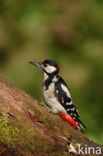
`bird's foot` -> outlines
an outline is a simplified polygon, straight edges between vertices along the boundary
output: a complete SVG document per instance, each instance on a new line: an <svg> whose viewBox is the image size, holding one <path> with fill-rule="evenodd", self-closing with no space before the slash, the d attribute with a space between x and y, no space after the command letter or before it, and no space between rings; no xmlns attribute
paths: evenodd
<svg viewBox="0 0 103 156"><path fill-rule="evenodd" d="M41 102L39 103L40 105L45 107L47 105L45 103Z"/></svg>
<svg viewBox="0 0 103 156"><path fill-rule="evenodd" d="M55 114L53 110L54 109L52 109L47 106L46 105L46 109L49 110L47 111L53 114Z"/></svg>
<svg viewBox="0 0 103 156"><path fill-rule="evenodd" d="M40 105L44 106L48 111L49 112L53 114L55 114L53 110L54 109L52 109L45 104L46 103L40 102Z"/></svg>

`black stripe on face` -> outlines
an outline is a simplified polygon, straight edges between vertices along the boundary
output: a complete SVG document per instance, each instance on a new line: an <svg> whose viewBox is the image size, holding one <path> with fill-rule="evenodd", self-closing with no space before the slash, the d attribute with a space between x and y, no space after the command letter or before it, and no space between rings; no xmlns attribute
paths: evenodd
<svg viewBox="0 0 103 156"><path fill-rule="evenodd" d="M52 79L47 78L49 79L45 80L44 85L46 87L46 91L48 89L50 84L51 84L52 80Z"/></svg>

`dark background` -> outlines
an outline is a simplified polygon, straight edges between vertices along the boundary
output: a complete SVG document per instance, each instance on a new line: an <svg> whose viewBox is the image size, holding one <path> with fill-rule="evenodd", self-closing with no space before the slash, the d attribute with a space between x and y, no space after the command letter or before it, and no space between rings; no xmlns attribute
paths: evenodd
<svg viewBox="0 0 103 156"><path fill-rule="evenodd" d="M30 61L42 61L45 59L51 59L56 61L60 66L60 74L64 79L67 83L71 91L72 98L77 107L80 114L82 120L87 127L86 135L89 136L96 141L103 144L103 1L101 0L47 0L41 0L37 1L31 0L28 1L24 0L1 0L0 3L0 72L3 73L5 77L20 88L24 90L29 94L37 99L41 102L43 100L42 97L41 91L43 75L38 69L27 63Z"/></svg>

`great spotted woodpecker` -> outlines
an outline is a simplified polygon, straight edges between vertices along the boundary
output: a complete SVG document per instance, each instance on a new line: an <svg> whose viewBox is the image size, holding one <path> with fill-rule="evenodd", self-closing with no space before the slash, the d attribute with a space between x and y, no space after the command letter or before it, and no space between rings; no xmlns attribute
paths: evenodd
<svg viewBox="0 0 103 156"><path fill-rule="evenodd" d="M41 70L44 74L44 78L43 87L42 91L44 99L46 103L46 108L47 106L48 110L55 114L57 114L63 119L69 123L74 129L86 129L86 128L83 124L79 119L79 115L77 110L76 109L75 105L73 104L71 96L68 88L64 80L58 75L59 71L59 67L54 61L50 60L46 60L44 61L39 63L37 62L28 62L40 68Z"/></svg>

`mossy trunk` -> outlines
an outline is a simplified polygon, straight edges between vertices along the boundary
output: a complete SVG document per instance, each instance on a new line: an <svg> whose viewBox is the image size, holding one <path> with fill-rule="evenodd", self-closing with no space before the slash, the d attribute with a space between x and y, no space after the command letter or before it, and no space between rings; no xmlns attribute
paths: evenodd
<svg viewBox="0 0 103 156"><path fill-rule="evenodd" d="M95 147L100 146L103 152L103 148L102 146L97 144L93 141L89 139L80 132L75 130L59 117L57 115L53 115L50 113L33 98L28 95L24 92L13 85L8 81L1 75L0 76L0 155L5 156L20 156L18 155L25 156L68 156L67 148L68 149L70 145L72 145L76 148L78 144L85 146L85 145ZM75 155L77 154L71 153L71 154L68 155Z"/></svg>

